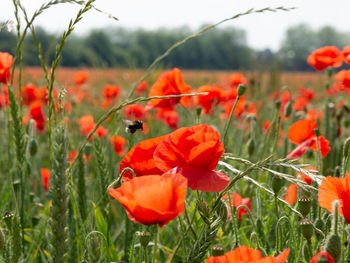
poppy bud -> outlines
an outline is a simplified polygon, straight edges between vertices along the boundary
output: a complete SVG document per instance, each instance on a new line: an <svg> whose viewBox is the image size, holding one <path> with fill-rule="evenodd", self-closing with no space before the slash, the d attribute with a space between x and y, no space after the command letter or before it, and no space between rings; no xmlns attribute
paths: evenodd
<svg viewBox="0 0 350 263"><path fill-rule="evenodd" d="M284 109L284 113L285 117L289 117L291 115L292 111L292 106L291 102L288 102L285 107Z"/></svg>
<svg viewBox="0 0 350 263"><path fill-rule="evenodd" d="M272 179L272 189L275 194L279 194L278 193L283 186L284 185L284 181L281 177L274 175Z"/></svg>
<svg viewBox="0 0 350 263"><path fill-rule="evenodd" d="M253 138L250 138L247 144L247 148L249 156L252 156L254 154L255 148L255 142Z"/></svg>
<svg viewBox="0 0 350 263"><path fill-rule="evenodd" d="M146 248L147 247L149 242L151 238L151 233L146 231L143 231L139 233L140 238L140 242L143 248Z"/></svg>
<svg viewBox="0 0 350 263"><path fill-rule="evenodd" d="M0 228L0 251L4 248L5 244L5 237L3 232Z"/></svg>
<svg viewBox="0 0 350 263"><path fill-rule="evenodd" d="M322 231L324 231L324 221L320 218L318 218L315 223L315 227L318 229ZM316 232L315 233L316 237L318 241L322 239L323 237L320 233Z"/></svg>
<svg viewBox="0 0 350 263"><path fill-rule="evenodd" d="M224 255L224 251L225 253L224 249L221 245L217 244L213 246L212 249L212 255L215 256L213 257L220 256Z"/></svg>
<svg viewBox="0 0 350 263"><path fill-rule="evenodd" d="M29 143L29 152L31 156L33 156L37 153L38 147L37 141L33 138L32 138Z"/></svg>
<svg viewBox="0 0 350 263"><path fill-rule="evenodd" d="M312 200L308 197L306 196L304 196L298 199L298 206L299 212L304 216L302 217L306 217L309 213L311 209Z"/></svg>
<svg viewBox="0 0 350 263"><path fill-rule="evenodd" d="M228 208L226 204L223 200L219 200L218 205L216 207L216 212L221 219L221 220L225 222L227 220L228 214Z"/></svg>
<svg viewBox="0 0 350 263"><path fill-rule="evenodd" d="M244 95L245 92L247 87L243 84L239 84L238 89L238 96L240 96Z"/></svg>
<svg viewBox="0 0 350 263"><path fill-rule="evenodd" d="M341 241L340 237L336 234L331 234L327 239L325 243L326 244L325 249L325 251L331 255L334 260L335 263L336 263L340 262L341 254Z"/></svg>
<svg viewBox="0 0 350 263"><path fill-rule="evenodd" d="M199 107L196 107L196 114L198 118L200 116L202 111L202 107L201 106L197 106Z"/></svg>
<svg viewBox="0 0 350 263"><path fill-rule="evenodd" d="M11 230L12 228L12 223L14 215L12 212L5 212L5 214L3 216L3 220L4 220L6 224L8 229Z"/></svg>
<svg viewBox="0 0 350 263"><path fill-rule="evenodd" d="M281 101L280 100L276 100L275 102L275 106L277 110L279 110L281 106Z"/></svg>
<svg viewBox="0 0 350 263"><path fill-rule="evenodd" d="M300 225L301 232L304 237L307 241L310 241L313 234L313 223L310 219L306 218L305 218L299 223Z"/></svg>
<svg viewBox="0 0 350 263"><path fill-rule="evenodd" d="M16 180L13 182L13 186L16 193L19 191L20 185L20 180Z"/></svg>
<svg viewBox="0 0 350 263"><path fill-rule="evenodd" d="M320 131L319 128L314 128L314 132L317 137L321 136L320 135Z"/></svg>

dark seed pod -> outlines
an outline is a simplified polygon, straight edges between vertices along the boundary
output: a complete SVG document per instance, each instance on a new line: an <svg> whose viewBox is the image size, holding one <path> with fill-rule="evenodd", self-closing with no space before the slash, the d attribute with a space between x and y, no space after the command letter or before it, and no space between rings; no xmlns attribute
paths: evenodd
<svg viewBox="0 0 350 263"><path fill-rule="evenodd" d="M224 247L220 246L222 245L217 244L213 246L212 249L212 255L215 256L220 256L224 255L225 251L224 252Z"/></svg>
<svg viewBox="0 0 350 263"><path fill-rule="evenodd" d="M309 197L305 196L304 196L298 199L298 209L301 214L305 217L309 214L311 209L312 201Z"/></svg>
<svg viewBox="0 0 350 263"><path fill-rule="evenodd" d="M142 247L146 248L147 247L149 242L151 238L151 233L146 231L142 231L142 233L141 231L139 235L140 237L140 242L142 246Z"/></svg>
<svg viewBox="0 0 350 263"><path fill-rule="evenodd" d="M284 185L284 181L281 177L274 175L272 179L272 189L275 194L279 194L278 193L280 190Z"/></svg>
<svg viewBox="0 0 350 263"><path fill-rule="evenodd" d="M31 156L33 156L37 153L38 149L38 145L36 140L33 138L32 138L29 143L29 152Z"/></svg>
<svg viewBox="0 0 350 263"><path fill-rule="evenodd" d="M335 263L336 263L340 262L341 256L341 241L340 237L336 234L333 234L328 237L325 243L325 251L330 254L333 258Z"/></svg>
<svg viewBox="0 0 350 263"><path fill-rule="evenodd" d="M308 241L310 241L312 237L313 233L313 223L310 219L306 218L305 218L299 222L300 226L301 232L304 238Z"/></svg>

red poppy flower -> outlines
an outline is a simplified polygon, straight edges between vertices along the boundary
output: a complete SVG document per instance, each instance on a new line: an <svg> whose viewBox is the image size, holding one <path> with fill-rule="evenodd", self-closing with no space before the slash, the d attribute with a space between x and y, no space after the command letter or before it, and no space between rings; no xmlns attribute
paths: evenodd
<svg viewBox="0 0 350 263"><path fill-rule="evenodd" d="M205 263L241 263L284 263L286 260L289 254L290 250L286 249L280 254L276 257L268 256L270 257L263 257L261 254L260 250L256 249L249 248L245 246L240 246L235 249L235 250L227 252L224 256L215 257L211 257L207 259L206 259Z"/></svg>
<svg viewBox="0 0 350 263"><path fill-rule="evenodd" d="M317 151L317 138L314 130L317 126L316 120L310 119L305 119L296 122L290 127L288 135L289 140L294 143L299 145L287 155L287 158L291 158L291 159L300 157L310 148ZM324 159L326 157L330 149L328 140L321 136L319 138L320 147L320 151Z"/></svg>
<svg viewBox="0 0 350 263"><path fill-rule="evenodd" d="M137 120L141 120L145 118L145 112L143 106L139 104L130 104L132 105L127 105L124 110L124 116L127 118Z"/></svg>
<svg viewBox="0 0 350 263"><path fill-rule="evenodd" d="M29 105L33 102L37 100L37 89L34 84L29 84L21 88L22 96L22 101L24 105Z"/></svg>
<svg viewBox="0 0 350 263"><path fill-rule="evenodd" d="M250 114L252 115L256 115L256 109L255 104L242 98L238 101L238 102L234 111L234 114L239 117L240 116L245 112ZM231 112L234 105L234 101L229 101L224 104L224 110L225 110L222 116L223 118L227 118L229 117Z"/></svg>
<svg viewBox="0 0 350 263"><path fill-rule="evenodd" d="M316 50L309 56L307 60L308 64L315 68L317 71L321 71L327 68L328 67L340 67L342 64L342 55L338 48L334 46L326 46Z"/></svg>
<svg viewBox="0 0 350 263"><path fill-rule="evenodd" d="M303 111L306 106L310 103L310 101L304 97L297 97L293 105L293 109L297 111Z"/></svg>
<svg viewBox="0 0 350 263"><path fill-rule="evenodd" d="M187 180L181 174L176 174L172 175L153 175L137 177L123 183L122 186L116 189L109 188L109 194L116 199L123 205L130 220L146 225L150 225L157 224L161 227L185 211L185 200L187 188Z"/></svg>
<svg viewBox="0 0 350 263"><path fill-rule="evenodd" d="M334 263L334 261L331 255L326 252L322 251L318 253L310 260L310 263L317 263L318 261L318 259L323 258L328 259L327 263ZM324 262L326 261L321 261Z"/></svg>
<svg viewBox="0 0 350 263"><path fill-rule="evenodd" d="M49 187L50 174L50 170L46 168L41 168L40 171L41 173L42 183L45 191L48 191Z"/></svg>
<svg viewBox="0 0 350 263"><path fill-rule="evenodd" d="M239 84L242 84L247 85L248 83L247 79L244 77L242 73L233 73L230 77L230 86L233 87L238 87Z"/></svg>
<svg viewBox="0 0 350 263"><path fill-rule="evenodd" d="M8 84L11 78L11 69L13 62L13 57L8 53L4 52L0 52L0 83Z"/></svg>
<svg viewBox="0 0 350 263"><path fill-rule="evenodd" d="M319 188L318 197L319 206L324 208L328 210L329 212L334 213L334 201L338 200L339 202L338 209L338 213L344 216L346 223L350 223L350 173L346 173L345 178L338 178L329 176L322 180L322 182Z"/></svg>
<svg viewBox="0 0 350 263"><path fill-rule="evenodd" d="M139 95L141 95L148 89L148 85L146 81L143 81L139 83L136 88L135 93Z"/></svg>
<svg viewBox="0 0 350 263"><path fill-rule="evenodd" d="M40 101L35 101L30 105L29 112L29 117L35 120L36 126L39 131L43 131L45 128L45 118L44 113L42 107L42 102Z"/></svg>
<svg viewBox="0 0 350 263"><path fill-rule="evenodd" d="M201 87L195 92L199 93L203 92L207 92L210 94L203 96L199 96L195 97L195 101L196 105L201 106L204 114L209 114L211 110L213 105L212 105L215 100L215 106L226 99L225 92L219 87L215 85L206 85Z"/></svg>
<svg viewBox="0 0 350 263"><path fill-rule="evenodd" d="M169 127L173 129L177 129L179 124L179 120L180 118L177 112L172 108L159 108L157 111L157 117L161 120Z"/></svg>
<svg viewBox="0 0 350 263"><path fill-rule="evenodd" d="M90 134L95 127L96 125L94 121L94 119L92 115L85 115L77 120L78 125L80 126L80 133L86 137ZM108 133L108 130L102 126L99 126L96 131L96 134L101 138L105 137ZM92 139L92 135L89 139L91 141Z"/></svg>
<svg viewBox="0 0 350 263"><path fill-rule="evenodd" d="M215 168L221 156L224 152L224 146L220 139L220 135L216 130L205 124L201 124L188 128L181 128L168 135L164 140L160 141L154 153L154 159L157 167L164 172L166 172L172 169L171 173L180 173L188 178L188 185L191 189L209 192L218 192L223 190L229 183L229 178L222 173L213 171Z"/></svg>
<svg viewBox="0 0 350 263"><path fill-rule="evenodd" d="M88 77L88 73L85 71L80 71L76 72L76 73L74 77L74 83L78 85L81 85L85 83Z"/></svg>
<svg viewBox="0 0 350 263"><path fill-rule="evenodd" d="M120 136L111 136L110 139L110 141L112 145L114 148L114 150L118 156L122 156L125 152L125 150L124 146L126 143L126 139Z"/></svg>
<svg viewBox="0 0 350 263"><path fill-rule="evenodd" d="M307 89L303 87L299 87L298 90L299 94L300 92L301 97L302 97L309 101L313 99L314 97L314 91Z"/></svg>
<svg viewBox="0 0 350 263"><path fill-rule="evenodd" d="M350 88L350 70L342 70L336 74L335 77L336 79L341 81L341 82L345 87Z"/></svg>
<svg viewBox="0 0 350 263"><path fill-rule="evenodd" d="M248 207L251 212L252 208L250 198L243 198L237 193L232 193L231 195L231 199L232 205L236 208L237 208L242 205L244 205ZM238 219L240 220L242 219L242 215L247 215L248 213L247 209L245 207L241 207L238 211ZM229 207L228 212L228 218L231 218L231 210ZM225 200L227 200L227 196L226 195L222 198ZM229 203L228 204L229 206Z"/></svg>
<svg viewBox="0 0 350 263"><path fill-rule="evenodd" d="M121 89L121 87L115 85L111 85L107 84L107 86L106 84L103 90L103 96L107 99L113 99L117 98L120 93Z"/></svg>
<svg viewBox="0 0 350 263"><path fill-rule="evenodd" d="M343 58L346 63L349 64L350 64L350 45L346 46L345 46L342 51Z"/></svg>
<svg viewBox="0 0 350 263"><path fill-rule="evenodd" d="M162 141L167 135L143 141L134 146L120 162L119 170L119 174L121 174L123 170L127 167L132 168L136 176L155 175L160 175L163 173L156 165L153 158L154 152L160 141ZM130 171L126 171L123 176L123 180L133 179L133 176Z"/></svg>
<svg viewBox="0 0 350 263"><path fill-rule="evenodd" d="M169 71L162 74L160 76L151 88L149 95L149 97L156 96L178 95L183 94L187 94L191 93L191 87L185 83L182 78L180 70L177 68L175 68L171 71ZM157 107L172 107L176 105L179 101L182 105L187 107L190 106L191 98L189 97L183 97L181 98L156 99L155 99L148 102L146 109L147 110Z"/></svg>

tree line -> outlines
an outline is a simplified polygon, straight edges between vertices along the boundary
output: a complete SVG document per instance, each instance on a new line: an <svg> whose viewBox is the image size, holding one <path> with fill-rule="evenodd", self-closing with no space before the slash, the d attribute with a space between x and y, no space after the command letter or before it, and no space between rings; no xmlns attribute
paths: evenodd
<svg viewBox="0 0 350 263"><path fill-rule="evenodd" d="M231 27L218 28L207 32L201 36L193 39L178 48L163 61L163 67L179 67L189 69L249 70L263 68L267 65L285 70L302 71L313 70L306 64L306 58L314 50L325 45L334 45L340 48L350 43L350 33L339 32L335 29L329 26L314 30L306 25L302 24L288 28L278 51L264 50L255 50L247 45L245 30ZM194 32L186 27L174 29L144 30L143 29L129 30L121 28L116 29L99 29L91 30L88 34L80 36L73 34L68 40L62 52L61 66L70 67L112 67L143 68L151 64L159 55L163 53L172 45ZM60 39L58 34L51 33L38 26L35 31L37 39L41 44L45 62L49 65L54 57L56 46ZM22 52L24 65L40 65L37 50L30 35L24 39ZM16 32L9 32L3 29L0 33L0 52L14 53L17 40Z"/></svg>

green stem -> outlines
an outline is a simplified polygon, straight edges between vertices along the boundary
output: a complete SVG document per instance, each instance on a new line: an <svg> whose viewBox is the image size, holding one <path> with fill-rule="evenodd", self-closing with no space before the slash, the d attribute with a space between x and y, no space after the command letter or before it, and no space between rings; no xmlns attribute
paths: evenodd
<svg viewBox="0 0 350 263"><path fill-rule="evenodd" d="M155 263L156 261L157 252L158 238L158 225L155 225L154 238L154 243L153 254L152 263Z"/></svg>
<svg viewBox="0 0 350 263"><path fill-rule="evenodd" d="M143 252L144 256L144 262L147 263L148 263L148 256L147 251L147 247L142 248L144 249L144 254Z"/></svg>
<svg viewBox="0 0 350 263"><path fill-rule="evenodd" d="M233 209L232 201L231 200L231 196L229 192L228 194L228 198L230 207L232 223L233 225L235 237L235 247L238 247L239 245L239 237L237 225L236 218L234 215L236 215Z"/></svg>
<svg viewBox="0 0 350 263"><path fill-rule="evenodd" d="M234 112L240 98L239 94L236 98L236 99L228 119L225 125L223 135L223 141L226 148L227 146L227 135L231 122L233 115Z"/></svg>

